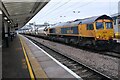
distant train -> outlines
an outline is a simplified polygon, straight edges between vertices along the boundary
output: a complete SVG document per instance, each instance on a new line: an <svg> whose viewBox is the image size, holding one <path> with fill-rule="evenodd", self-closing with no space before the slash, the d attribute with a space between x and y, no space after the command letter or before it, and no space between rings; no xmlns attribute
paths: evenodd
<svg viewBox="0 0 120 80"><path fill-rule="evenodd" d="M106 48L112 48L108 46L112 46L113 48L114 43L117 43L115 42L117 41L113 40L114 36L113 19L110 17L106 15L101 15L103 16L96 16L88 18L82 19L78 19L74 21L65 22L56 24L56 25L46 27L43 29L42 27L41 31L39 30L37 30L37 34L35 33L29 34L31 35L38 36L42 36L46 38L48 38L52 40L62 41L69 44L76 44L80 46L92 46L92 47L105 49Z"/></svg>

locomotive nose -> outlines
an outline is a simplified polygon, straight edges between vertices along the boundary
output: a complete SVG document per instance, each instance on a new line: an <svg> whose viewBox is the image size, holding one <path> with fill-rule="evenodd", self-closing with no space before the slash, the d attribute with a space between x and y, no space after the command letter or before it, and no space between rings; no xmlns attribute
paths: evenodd
<svg viewBox="0 0 120 80"><path fill-rule="evenodd" d="M96 35L96 39L99 40L109 40L113 38L114 37L113 32L107 31L103 31L101 32Z"/></svg>

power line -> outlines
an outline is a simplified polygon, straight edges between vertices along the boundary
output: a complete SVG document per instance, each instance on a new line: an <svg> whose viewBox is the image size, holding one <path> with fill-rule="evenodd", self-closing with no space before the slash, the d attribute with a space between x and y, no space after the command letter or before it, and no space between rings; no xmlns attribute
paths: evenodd
<svg viewBox="0 0 120 80"><path fill-rule="evenodd" d="M69 1L65 3L58 7L57 8L56 10L58 10L58 8L59 8L65 5L66 4L72 0L69 0ZM48 13L43 16L42 18L43 18L48 15L49 12L50 14L49 10ZM76 4L77 3L73 4L67 7L68 8ZM52 9L51 11L53 11ZM58 3L59 3L59 2L58 1ZM55 9L54 8L54 10L55 10ZM59 12L60 12L61 11L59 11ZM54 16L54 15L53 14L53 16Z"/></svg>
<svg viewBox="0 0 120 80"><path fill-rule="evenodd" d="M81 5L77 7L72 8L74 9L74 8L77 10L71 10L73 11L74 11L78 10L76 8L80 8L88 5L94 1L96 1L97 0L93 0L93 1L91 1L85 4ZM69 12L70 10L66 10L66 11L59 14L60 15L62 15L64 13L71 13ZM78 12L80 13L80 10L76 11ZM53 16L56 17L58 16Z"/></svg>
<svg viewBox="0 0 120 80"><path fill-rule="evenodd" d="M88 5L97 0L93 0L85 4L81 5L77 7L77 6L73 8L73 9L76 8L74 9L79 8L80 8ZM71 10L67 9L63 12L59 13L59 15L61 15L66 12L69 12ZM69 7L70 7L70 6L69 5ZM73 11L74 10L72 10L72 11ZM58 16L58 15L57 14L57 16Z"/></svg>
<svg viewBox="0 0 120 80"><path fill-rule="evenodd" d="M49 13L46 14L46 15L44 15L42 18L44 18L47 15L50 14L56 10L58 10L58 8L59 8L63 6L72 0L70 0L61 5L54 9L49 12ZM85 4L79 6L77 5L76 7L74 6L74 8L73 8L74 9L74 8L80 8L88 5L97 0L92 0L93 1L88 2ZM65 10L65 11L58 14L57 16L60 15L71 10L71 8L68 8L68 7L71 7L73 4L67 7L68 9ZM53 16L55 19L56 15ZM70 9L70 10L69 9ZM51 12L51 13L50 12Z"/></svg>
<svg viewBox="0 0 120 80"><path fill-rule="evenodd" d="M54 5L48 8L49 9L46 9L50 11L47 11L46 15L47 14L51 11L53 10L49 8L51 8L55 6L57 4L61 2L60 0L59 2L58 2Z"/></svg>
<svg viewBox="0 0 120 80"><path fill-rule="evenodd" d="M56 8L50 11L50 12L43 16L43 17L49 14L50 14L59 8L65 5L72 0L68 0L68 1L64 3Z"/></svg>
<svg viewBox="0 0 120 80"><path fill-rule="evenodd" d="M66 10L68 10L69 10L71 6L75 5L77 3L73 4L67 7ZM67 9L67 8L68 8L69 9ZM63 11L63 10L62 9L62 11ZM60 11L59 10L59 12L60 12Z"/></svg>

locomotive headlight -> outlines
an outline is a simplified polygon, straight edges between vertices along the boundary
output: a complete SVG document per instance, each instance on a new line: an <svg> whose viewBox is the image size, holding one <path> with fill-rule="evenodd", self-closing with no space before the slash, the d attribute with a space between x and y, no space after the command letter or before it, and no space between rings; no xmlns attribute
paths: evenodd
<svg viewBox="0 0 120 80"><path fill-rule="evenodd" d="M95 37L98 38L99 38L99 36Z"/></svg>

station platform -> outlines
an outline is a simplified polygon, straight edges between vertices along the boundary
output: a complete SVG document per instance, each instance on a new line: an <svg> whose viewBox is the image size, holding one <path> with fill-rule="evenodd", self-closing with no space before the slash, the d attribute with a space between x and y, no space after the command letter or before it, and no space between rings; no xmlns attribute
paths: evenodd
<svg viewBox="0 0 120 80"><path fill-rule="evenodd" d="M22 47L19 39L18 36L16 36L13 41L9 43L10 46L8 48L4 47L2 47L2 79L15 78L30 78L29 73L27 67L26 61L23 53L24 53L22 49Z"/></svg>
<svg viewBox="0 0 120 80"><path fill-rule="evenodd" d="M48 78L52 79L61 78L59 79L63 78L68 79L72 79L77 80L77 79L81 80L83 79L76 74L63 65L58 61L55 59L42 49L36 45L31 41L25 37L21 35L18 34L16 38L14 40L10 45L11 45L10 48L4 48L3 51L3 78L32 78L34 80L34 79L43 78L50 79Z"/></svg>

